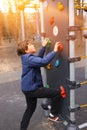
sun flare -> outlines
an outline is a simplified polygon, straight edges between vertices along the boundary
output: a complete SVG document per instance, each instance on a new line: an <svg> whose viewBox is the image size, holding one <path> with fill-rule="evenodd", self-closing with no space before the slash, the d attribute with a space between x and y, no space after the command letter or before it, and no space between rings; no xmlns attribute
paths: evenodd
<svg viewBox="0 0 87 130"><path fill-rule="evenodd" d="M0 11L4 13L7 13L11 8L12 12L13 12L17 11L15 10L19 8L16 7L23 5L21 6L24 6L24 9L27 13L29 11L30 12L34 12L35 10L35 8L39 8L40 4L39 5L39 0L31 0L33 1L30 0L30 2L26 4L25 4L27 0L22 1L24 0L0 0ZM20 8L21 8L21 7L20 6Z"/></svg>
<svg viewBox="0 0 87 130"><path fill-rule="evenodd" d="M6 13L9 11L9 6L11 8L14 13L15 9L15 0L0 0L0 8L1 12Z"/></svg>

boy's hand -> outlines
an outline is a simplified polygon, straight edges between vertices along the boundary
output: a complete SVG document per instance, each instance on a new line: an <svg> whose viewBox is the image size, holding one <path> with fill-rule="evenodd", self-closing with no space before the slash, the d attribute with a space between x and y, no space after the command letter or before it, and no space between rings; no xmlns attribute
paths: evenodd
<svg viewBox="0 0 87 130"><path fill-rule="evenodd" d="M56 42L54 46L54 52L58 52L59 48L61 42Z"/></svg>

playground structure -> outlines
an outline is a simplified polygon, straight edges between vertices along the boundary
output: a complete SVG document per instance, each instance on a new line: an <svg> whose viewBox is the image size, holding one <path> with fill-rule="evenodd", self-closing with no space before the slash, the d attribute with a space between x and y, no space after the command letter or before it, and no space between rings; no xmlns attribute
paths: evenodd
<svg viewBox="0 0 87 130"><path fill-rule="evenodd" d="M82 36L85 40L85 43L86 47L84 48L87 48L87 24L87 3L79 0L73 1L75 0L70 1L66 0L67 1L60 0L59 2L55 1L50 1L49 3L49 0L43 1L45 0L40 0L40 11L41 33L40 31L41 36L41 40L43 41L45 37L49 37L51 39L51 43L47 49L47 53L53 48L53 44L57 41L61 41L63 45L63 50L59 52L55 58L47 67L47 68L42 70L46 75L44 82L45 86L53 87L57 87L61 85L63 85L65 88L67 92L67 97L66 99L61 101L61 103L58 103L58 107L56 104L55 109L57 110L58 114L60 113L64 119L65 120L67 120L67 116L68 114L70 118L68 123L66 125L66 130L77 130L87 127L87 123L85 123L79 126L76 124L75 111L79 110L80 108L87 107L87 105L76 106L75 101L75 89L86 83L87 83L87 81L80 82L79 84L76 84L75 77L75 67L74 62L79 61L84 58L87 58L87 56L85 56L81 56L75 57L75 47L76 41L75 41L77 37L76 36L77 31L83 32L82 33L81 38ZM77 15L77 17L81 14L79 13L85 14L85 19L86 17L84 24L85 25L83 28L82 24L78 26L76 24L78 23L75 23L76 17ZM87 75L87 68L85 68L85 78L87 78L86 73ZM22 30L23 34L23 41L24 39L24 30ZM65 81L68 76L70 80ZM85 50L86 54L87 55L87 49L86 51ZM76 16L75 17L75 12L76 14ZM22 26L23 28L23 23Z"/></svg>
<svg viewBox="0 0 87 130"><path fill-rule="evenodd" d="M74 62L67 64L70 62L64 62L64 60L66 60L69 56L70 58L74 57L75 51L74 53L75 47L75 43L76 35L76 31L81 30L86 30L86 27L79 27L80 28L79 30L77 25L76 27L75 24L75 16L74 12L75 4L73 0L71 5L71 1L68 3L68 2L61 1L64 5L63 7L67 7L67 3L68 5L69 4L69 10L68 7L66 12L69 11L69 24L68 26L68 21L67 17L64 23L66 28L69 28L69 33L67 37L68 41L66 41L66 38L61 40L63 43L64 48L65 50L65 54L63 49L63 52L59 54L59 58L57 55L56 59L56 61L58 57L60 63L61 63L61 59L59 59L60 57L63 58L63 62L65 64L61 64L61 69L62 71L57 70L55 72L56 66L53 67L53 71L52 72L51 66L53 66L55 62L55 60L52 62L48 70L47 71L47 83L51 85L49 86L55 86L55 87L59 86L62 83L66 88L69 83L65 83L63 79L66 79L66 76L63 75L64 74L60 71L66 72L67 77L70 77L70 80L73 81L75 80L75 71ZM68 125L66 125L66 130L77 130L81 129L85 127L87 127L87 123L82 124L79 126L77 126L75 116L75 110L79 110L74 106L76 106L75 101L75 87L73 90L71 87L70 92L70 97L67 97L66 101L63 102L62 106L64 109L64 110L62 109L61 115L66 119L65 115L68 113L67 108L69 101L70 101L70 105L69 109L70 117ZM55 42L56 40L56 36L59 36L59 39L61 39L61 34L58 33L58 31L61 32L61 30L65 32L65 34L67 34L67 30L64 28L61 29L59 25L58 25L59 21L59 20L57 17L57 20L56 18L57 16L54 15L56 15L56 11L55 10L55 14L53 14L54 17L48 18L50 19L50 24L49 26L54 24L53 31L53 35L49 33L46 34L46 36L51 37ZM47 19L46 19L45 23L46 31L47 33L49 29L50 31L49 32L52 32L51 28L46 26L47 22ZM55 74L57 78L58 76L58 82L54 80L53 82L52 80L54 76L55 78ZM50 17L50 14L46 12L44 16L47 17L45 18ZM83 85L83 84L87 83L87 81L84 81L79 84L79 85ZM83 105L77 108L87 107L87 104ZM57 25L57 26L55 26L54 21L56 21L58 22ZM78 59L86 58L86 56L82 56ZM58 11L57 14L59 17L61 19L63 19L62 16L58 15ZM87 34L83 34L84 38L86 38ZM60 24L62 27L63 25L62 20ZM69 42L69 46L65 43L68 42ZM54 108L58 110L60 109L56 108ZM84 10L84 8L83 8L80 9ZM61 15L63 14L60 11ZM64 68L66 65L66 69L65 69ZM67 106L64 105L67 103ZM50 8L49 11L50 12L51 12ZM50 71L49 73L49 69L51 69ZM68 93L68 91L67 88L66 89ZM64 8L61 10L63 11ZM63 123L67 124L66 122ZM62 68L62 65L64 67ZM63 112L67 111L66 112L66 113ZM85 10L86 12L86 7ZM53 19L55 18L56 20ZM82 3L81 6L82 7ZM61 24L62 22L62 26ZM59 67L58 69L60 69ZM62 77L61 76L62 73ZM69 98L70 100L68 100ZM51 8L52 10L52 7ZM60 84L59 83L60 81ZM50 110L50 107L49 108Z"/></svg>

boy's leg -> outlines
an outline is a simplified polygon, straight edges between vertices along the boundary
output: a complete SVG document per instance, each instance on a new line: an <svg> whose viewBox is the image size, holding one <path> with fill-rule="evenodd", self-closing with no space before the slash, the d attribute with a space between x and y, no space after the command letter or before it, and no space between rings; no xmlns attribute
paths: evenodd
<svg viewBox="0 0 87 130"><path fill-rule="evenodd" d="M54 100L55 100L56 99L54 98L59 99L60 96L61 98L61 91L62 93L61 89L48 88L42 87L35 90L36 91L26 92L26 94L28 94L30 98L50 98ZM54 112L55 110L53 103L52 105L51 112ZM64 93L63 94L65 93L63 90ZM63 95L63 96L64 96L65 95ZM55 102L56 101L54 101L54 102Z"/></svg>
<svg viewBox="0 0 87 130"><path fill-rule="evenodd" d="M41 98L51 98L51 108L50 113L51 111L51 116L49 116L51 120L56 121L60 121L61 120L59 116L56 115L59 115L60 110L58 110L62 108L58 107L58 109L55 109L55 105L59 106L58 105L56 105L61 103L61 99L66 97L66 93L64 87L62 86L60 86L60 89L54 88L56 89L52 88L48 88L42 87L44 88L39 88L33 92L33 95L31 91L31 94L28 94L34 97Z"/></svg>
<svg viewBox="0 0 87 130"><path fill-rule="evenodd" d="M30 97L39 98L53 98L57 96L57 97L60 96L60 90L59 89L49 88L42 87L35 90L36 91L26 92L28 93Z"/></svg>
<svg viewBox="0 0 87 130"><path fill-rule="evenodd" d="M25 93L28 93L30 97L39 98L53 98L57 96L58 98L58 96L64 98L66 97L66 93L64 87L62 86L60 86L60 89L55 88L54 90L54 88L50 88L40 87L33 91L27 92Z"/></svg>
<svg viewBox="0 0 87 130"><path fill-rule="evenodd" d="M23 116L21 123L20 130L27 130L27 128L28 126L32 115L35 110L37 102L37 98L30 98L28 94L25 94L26 102L27 103L27 107Z"/></svg>

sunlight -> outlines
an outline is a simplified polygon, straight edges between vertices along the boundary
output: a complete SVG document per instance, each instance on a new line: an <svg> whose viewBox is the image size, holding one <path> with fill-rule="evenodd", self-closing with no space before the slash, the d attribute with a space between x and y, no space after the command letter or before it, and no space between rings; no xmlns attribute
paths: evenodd
<svg viewBox="0 0 87 130"><path fill-rule="evenodd" d="M14 13L15 11L15 4L14 6L15 1L13 0L0 0L0 10L4 13L5 12L6 14L9 10L9 5Z"/></svg>
<svg viewBox="0 0 87 130"><path fill-rule="evenodd" d="M22 6L25 2L25 12L28 12L26 11L31 12L35 12L35 9L33 8L39 8L40 7L39 0L30 0L29 4L27 0L21 1L23 0L0 0L0 8L1 12L6 13L10 10L8 9L11 9L13 13L14 12L16 11L16 7L15 3L18 2L20 7L21 5L19 4L22 4ZM26 3L27 3L27 4L26 5Z"/></svg>
<svg viewBox="0 0 87 130"><path fill-rule="evenodd" d="M33 13L37 11L33 8L25 8L24 12L25 11L26 12Z"/></svg>
<svg viewBox="0 0 87 130"><path fill-rule="evenodd" d="M40 7L40 5L39 0L30 0L30 3L26 5L25 12L29 12L32 13L36 11L34 10Z"/></svg>
<svg viewBox="0 0 87 130"><path fill-rule="evenodd" d="M2 0L4 1L0 0L0 9L3 13L4 12L7 10L5 6L6 6L5 3L6 0Z"/></svg>

